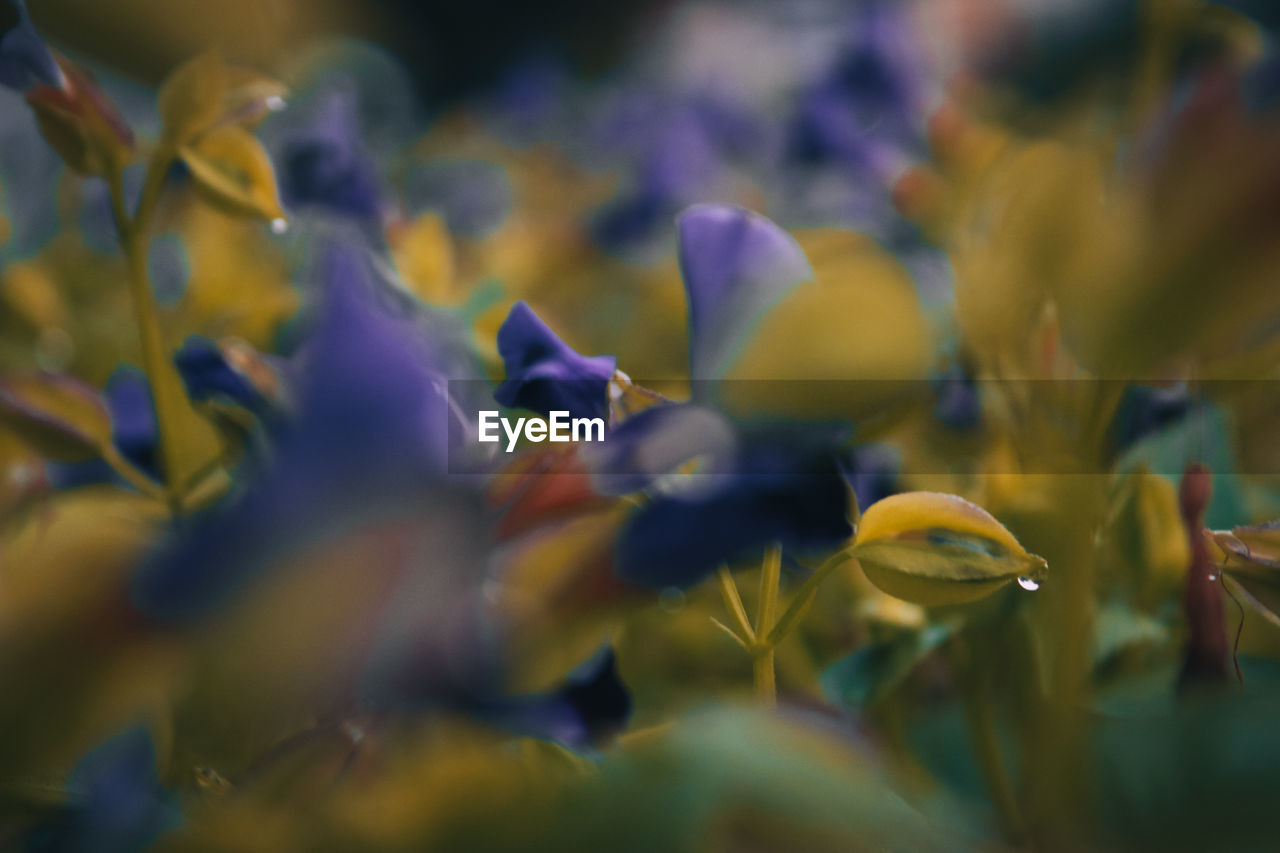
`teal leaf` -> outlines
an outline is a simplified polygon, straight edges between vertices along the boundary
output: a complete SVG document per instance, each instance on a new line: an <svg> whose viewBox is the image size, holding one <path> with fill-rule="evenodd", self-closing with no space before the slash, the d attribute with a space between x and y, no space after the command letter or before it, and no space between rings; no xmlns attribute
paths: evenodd
<svg viewBox="0 0 1280 853"><path fill-rule="evenodd" d="M903 632L886 641L870 643L830 666L821 677L823 692L831 701L845 708L861 710L874 705L886 697L906 679L917 665L955 634L960 624L958 619L929 625L921 629Z"/></svg>

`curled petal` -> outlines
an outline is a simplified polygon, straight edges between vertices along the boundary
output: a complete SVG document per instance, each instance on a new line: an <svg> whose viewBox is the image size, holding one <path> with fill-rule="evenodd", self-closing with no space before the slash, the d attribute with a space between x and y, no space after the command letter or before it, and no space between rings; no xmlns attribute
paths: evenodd
<svg viewBox="0 0 1280 853"><path fill-rule="evenodd" d="M794 286L811 278L813 274L805 255L794 239L764 216L730 205L697 205L684 212L678 219L679 259L689 304L692 372L694 379L718 378L740 348L743 338L764 311Z"/></svg>
<svg viewBox="0 0 1280 853"><path fill-rule="evenodd" d="M554 409L568 411L571 417L608 417L608 385L616 367L616 358L605 355L590 357L582 356L562 341L524 301L514 305L499 331L497 339L498 349L506 368L506 379L495 392L495 399L504 406L524 408L547 416Z"/></svg>

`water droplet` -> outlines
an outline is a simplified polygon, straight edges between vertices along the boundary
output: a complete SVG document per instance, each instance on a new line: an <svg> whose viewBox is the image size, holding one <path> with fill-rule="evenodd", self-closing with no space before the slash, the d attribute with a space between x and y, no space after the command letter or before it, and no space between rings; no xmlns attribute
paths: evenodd
<svg viewBox="0 0 1280 853"><path fill-rule="evenodd" d="M1032 578L1028 577L1018 577L1018 584L1024 589L1030 591L1034 591L1039 589L1040 583Z"/></svg>
<svg viewBox="0 0 1280 853"><path fill-rule="evenodd" d="M273 95L267 97L264 101L266 108L272 112L278 112L284 109L288 105L284 97L277 95Z"/></svg>
<svg viewBox="0 0 1280 853"><path fill-rule="evenodd" d="M270 226L271 230L274 234L281 235L288 231L289 225L287 221L283 218L276 218L271 221Z"/></svg>

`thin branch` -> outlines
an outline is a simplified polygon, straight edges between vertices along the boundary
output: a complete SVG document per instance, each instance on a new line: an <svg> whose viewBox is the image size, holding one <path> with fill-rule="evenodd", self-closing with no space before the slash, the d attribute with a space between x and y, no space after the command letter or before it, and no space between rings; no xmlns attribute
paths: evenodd
<svg viewBox="0 0 1280 853"><path fill-rule="evenodd" d="M717 579L726 608L732 618L739 634L747 640L749 644L755 644L756 634L751 625L742 602L735 582L731 573L727 567L722 566L717 572Z"/></svg>
<svg viewBox="0 0 1280 853"><path fill-rule="evenodd" d="M712 623L727 634L740 646L745 650L750 651L749 643L734 630L714 617L710 617Z"/></svg>

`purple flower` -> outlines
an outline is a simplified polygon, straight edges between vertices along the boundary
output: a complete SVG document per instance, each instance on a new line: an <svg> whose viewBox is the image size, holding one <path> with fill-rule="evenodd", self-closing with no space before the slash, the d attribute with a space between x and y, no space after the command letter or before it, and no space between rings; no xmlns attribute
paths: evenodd
<svg viewBox="0 0 1280 853"><path fill-rule="evenodd" d="M690 209L679 218L680 258L689 304L694 404L651 408L616 426L603 447L584 450L582 458L593 470L593 482L605 494L644 489L649 499L629 517L616 545L615 568L622 579L647 587L688 586L704 578L719 565L757 557L769 544L778 543L791 554L830 549L851 536L849 485L865 500L891 489L894 465L869 449L848 447L849 427L840 424L734 422L713 408L720 376L762 315L794 286L813 276L806 257L792 238L766 218L737 207L704 205ZM688 463L698 464L693 474L673 474Z"/></svg>
<svg viewBox="0 0 1280 853"><path fill-rule="evenodd" d="M123 367L113 373L106 386L105 395L112 422L113 440L122 455L156 479L160 479L157 454L159 432L150 386L145 374L137 368Z"/></svg>
<svg viewBox="0 0 1280 853"><path fill-rule="evenodd" d="M194 401L225 400L258 415L268 414L273 406L259 388L243 373L230 363L225 353L214 341L198 336L191 336L186 340L174 359L189 397Z"/></svg>
<svg viewBox="0 0 1280 853"><path fill-rule="evenodd" d="M663 477L696 459L701 459L701 474L728 473L727 463L736 451L738 439L734 425L724 416L710 407L694 404L655 405L628 417L611 430L605 443L583 445L579 452L580 458L591 475L593 489L603 495L620 496L649 489Z"/></svg>
<svg viewBox="0 0 1280 853"><path fill-rule="evenodd" d="M618 137L612 144L624 148L627 157L621 168L627 177L624 188L616 197L596 211L591 223L592 235L603 248L623 256L642 260L667 249L677 212L695 201L715 196L729 163L758 146L758 132L751 120L732 104L708 96L687 101L673 98L670 103L648 98L637 98L638 115L630 116L624 110L619 127L611 129Z"/></svg>
<svg viewBox="0 0 1280 853"><path fill-rule="evenodd" d="M65 78L55 59L33 25L23 0L9 0L7 10L0 0L0 81L0 85L22 92L38 84L59 88L64 87Z"/></svg>
<svg viewBox="0 0 1280 853"><path fill-rule="evenodd" d="M506 379L494 393L495 399L504 406L521 408L547 415L554 410L568 411L571 417L599 417L608 420L608 386L616 367L616 358L605 355L587 357L579 354L561 340L523 300L513 306L498 333L497 344L506 369Z"/></svg>
<svg viewBox="0 0 1280 853"><path fill-rule="evenodd" d="M813 277L813 272L801 248L790 235L764 217L744 209L727 205L695 205L679 217L679 259L689 305L691 373L695 380L714 379L721 375L760 316L794 286Z"/></svg>
<svg viewBox="0 0 1280 853"><path fill-rule="evenodd" d="M286 140L279 161L281 165L280 186L286 205L291 208L313 207L355 219L381 221L382 210L377 171L361 146L356 112L352 97L342 92L333 92L319 103L309 126Z"/></svg>
<svg viewBox="0 0 1280 853"><path fill-rule="evenodd" d="M802 221L841 222L887 237L885 222L896 219L889 186L907 160L922 156L925 95L924 63L900 4L872 2L858 5L828 69L795 94L796 111L787 119L785 148L774 193L792 218Z"/></svg>
<svg viewBox="0 0 1280 853"><path fill-rule="evenodd" d="M452 413L443 376L435 366L440 362L420 325L373 276L368 259L357 249L335 244L323 253L324 285L321 306L301 357L297 419L277 434L273 464L226 505L194 521L188 533L144 567L135 584L135 597L144 610L162 618L186 618L215 607L282 554L329 534L333 526L357 521L403 502L437 502L446 462L449 419Z"/></svg>
<svg viewBox="0 0 1280 853"><path fill-rule="evenodd" d="M591 218L590 229L593 239L605 250L627 257L642 257L660 235L670 228L680 204L671 199L643 189L621 194L595 211Z"/></svg>
<svg viewBox="0 0 1280 853"><path fill-rule="evenodd" d="M745 559L756 559L768 545L778 543L789 553L830 549L852 536L848 502L848 486L830 435L798 427L743 430L737 449L723 467L730 473L690 474L686 490L660 495L634 513L623 529L616 547L616 571L625 581L648 587L689 586L708 576L717 566Z"/></svg>

